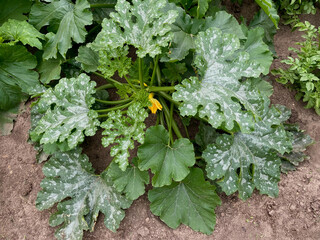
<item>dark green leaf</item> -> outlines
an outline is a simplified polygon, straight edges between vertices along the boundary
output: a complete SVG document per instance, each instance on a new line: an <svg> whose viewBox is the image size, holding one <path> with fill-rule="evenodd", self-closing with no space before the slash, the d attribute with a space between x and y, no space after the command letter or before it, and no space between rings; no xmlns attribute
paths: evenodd
<svg viewBox="0 0 320 240"><path fill-rule="evenodd" d="M139 168L141 170L146 170L150 168L154 175L152 179L152 186L159 187L172 184L172 180L181 181L189 174L189 167L193 166L195 162L195 156L192 143L187 138L181 138L177 140L170 147L169 142L169 134L162 125L158 125L149 128L146 132L145 142L138 148Z"/></svg>
<svg viewBox="0 0 320 240"><path fill-rule="evenodd" d="M86 0L77 0L75 4L68 0L54 0L48 4L40 3L34 4L31 10L29 22L35 26L39 31L44 26L49 25L52 32L55 33L49 40L45 46L43 58L45 59L56 58L58 50L63 57L66 57L67 50L72 47L72 40L77 43L81 43L85 41L85 35L87 34L85 26L92 24L92 13L87 9L91 7Z"/></svg>
<svg viewBox="0 0 320 240"><path fill-rule="evenodd" d="M190 173L181 183L174 182L169 186L159 188L155 188L149 191L148 198L151 203L150 208L153 214L161 217L159 218L172 228L177 228L182 223L192 228L193 230L202 232L206 234L210 234L213 232L216 220L215 212L214 211L216 206L221 204L221 201L215 191L215 187L209 184L209 182L205 181L202 170L197 168L191 168Z"/></svg>
<svg viewBox="0 0 320 240"><path fill-rule="evenodd" d="M132 162L132 167L130 164L125 171L122 171L116 163L112 162L110 166L108 168L108 173L110 177L114 183L115 188L120 192L124 192L126 194L126 198L130 200L134 200L145 193L145 185L150 183L149 182L149 175L147 171L140 171L137 166L137 158L134 158Z"/></svg>
<svg viewBox="0 0 320 240"><path fill-rule="evenodd" d="M28 13L32 4L33 3L29 0L1 0L0 17L0 26L9 19L26 20L27 18L24 14L24 13Z"/></svg>

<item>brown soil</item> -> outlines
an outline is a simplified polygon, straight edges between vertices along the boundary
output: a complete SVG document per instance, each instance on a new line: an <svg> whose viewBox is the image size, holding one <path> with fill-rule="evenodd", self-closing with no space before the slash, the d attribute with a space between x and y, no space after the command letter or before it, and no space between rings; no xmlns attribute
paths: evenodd
<svg viewBox="0 0 320 240"><path fill-rule="evenodd" d="M273 103L282 104L292 109L292 117L289 121L299 123L301 127L318 142L312 146L307 151L311 158L303 163L297 170L286 175L282 174L279 186L280 190L279 197L274 199L266 196L261 196L256 191L246 203L238 199L236 195L227 196L222 195L222 206L217 208L217 222L215 232L210 236L195 232L186 226L182 226L174 230L169 228L150 212L148 199L146 195L139 198L126 212L126 216L117 232L113 233L105 228L102 220L104 216L100 215L94 233L85 233L83 240L122 239L194 239L239 240L255 239L286 240L320 240L320 148L319 144L320 132L320 117L311 110L304 109L304 103L294 101L294 93L275 82L273 77L269 77L274 87ZM54 229L49 226L48 222L49 216L53 210L39 212L35 207L36 194L40 189L40 183L44 176L41 170L42 165L37 164L35 158L36 153L32 146L27 143L30 118L29 110L19 115L11 135L0 137L0 240L54 240ZM289 26L281 26L275 38L275 44L279 59L274 62L273 67L281 66L280 60L286 58L290 52L286 49L300 39L300 33L291 31ZM85 144L87 153L98 171L104 168L108 161L107 157L108 150L100 147L99 138L88 138ZM320 16L303 16L315 25L320 25ZM150 123L155 119L149 119Z"/></svg>

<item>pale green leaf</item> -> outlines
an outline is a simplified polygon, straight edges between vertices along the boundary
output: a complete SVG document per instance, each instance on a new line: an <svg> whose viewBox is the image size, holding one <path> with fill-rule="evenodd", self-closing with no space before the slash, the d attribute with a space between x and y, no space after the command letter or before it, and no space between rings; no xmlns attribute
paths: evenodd
<svg viewBox="0 0 320 240"><path fill-rule="evenodd" d="M151 203L150 208L153 214L157 215L163 221L171 228L177 228L182 223L192 228L193 230L202 232L206 234L211 234L213 231L215 226L216 220L215 210L216 206L221 204L221 200L215 191L215 187L209 184L209 182L205 181L202 170L198 168L191 168L190 173L182 182L174 182L169 186L158 188L154 188L149 191L148 198Z"/></svg>
<svg viewBox="0 0 320 240"><path fill-rule="evenodd" d="M280 166L281 162L278 154L292 151L292 142L286 131L281 123L287 119L287 111L283 108L277 108L273 106L264 116L262 120L256 123L255 130L251 133L246 134L242 133L237 133L233 136L224 134L217 138L216 143L209 145L202 155L207 163L206 171L209 178L213 180L219 179L218 183L224 192L228 195L238 191L240 199L246 199L250 197L254 189L257 188L261 194L266 194L274 197L278 195L278 188L277 184L280 178Z"/></svg>
<svg viewBox="0 0 320 240"><path fill-rule="evenodd" d="M22 46L16 46L0 45L0 82L4 83L7 85L14 85L19 86L24 93L33 94L32 88L34 88L38 85L40 85L37 72L33 71L37 64L36 58L32 54L28 52L26 48Z"/></svg>
<svg viewBox="0 0 320 240"><path fill-rule="evenodd" d="M56 143L62 143L66 141L71 149L84 140L84 135L89 136L93 136L95 133L100 122L96 119L98 115L95 111L90 109L95 100L92 96L95 92L94 88L97 84L95 82L91 82L89 77L83 73L77 78L65 79L61 79L54 89L48 89L42 96L39 102L39 106L50 106L46 111L44 116L42 117L37 126L32 132L33 133L39 135L43 134L40 141L41 144Z"/></svg>
<svg viewBox="0 0 320 240"><path fill-rule="evenodd" d="M8 21L3 24L0 28L0 35L4 40L17 42L19 41L23 43L24 45L28 44L32 47L37 47L38 49L42 49L42 43L38 40L40 39L44 39L44 35L42 34L30 24L28 22L24 21L20 21L12 19L9 19Z"/></svg>
<svg viewBox="0 0 320 240"><path fill-rule="evenodd" d="M150 183L149 182L149 175L147 171L142 171L138 169L137 164L137 158L133 158L132 165L129 165L125 171L122 171L116 163L112 162L108 168L108 173L110 177L114 183L115 188L120 192L124 192L126 196L126 198L130 200L134 200L136 199L145 193L145 185Z"/></svg>
<svg viewBox="0 0 320 240"><path fill-rule="evenodd" d="M240 82L241 77L256 77L260 75L262 68L258 64L251 61L248 53L240 50L240 41L235 35L222 33L220 29L211 28L204 32L199 33L196 42L196 57L194 63L199 69L199 73L203 76L201 81L194 77L185 80L174 88L178 90L172 94L175 101L183 101L179 108L182 116L189 115L193 116L199 113L200 118L208 118L208 122L215 128L222 126L231 131L235 126L235 122L238 124L242 132L249 132L253 129L254 123L254 118L259 118L259 114L256 109L257 105L261 105L262 98L258 90L252 87L249 81Z"/></svg>
<svg viewBox="0 0 320 240"><path fill-rule="evenodd" d="M42 210L47 209L58 203L56 212L51 215L50 220L50 226L56 226L61 225L56 231L55 235L59 240L70 239L82 239L83 234L83 230L88 230L92 231L98 216L99 212L103 212L105 226L115 232L125 214L122 209L126 209L131 205L131 201L126 199L113 188L113 183L107 173L103 172L100 176L95 174L87 156L81 153L81 148L65 153L56 152L51 158L43 167L43 172L46 177L41 183L42 190L38 194L36 205L38 209Z"/></svg>
<svg viewBox="0 0 320 240"><path fill-rule="evenodd" d="M72 47L72 40L77 43L81 43L85 41L85 36L87 32L84 26L92 24L92 13L87 9L91 7L86 0L77 0L75 4L68 0L63 0L59 1L55 0L48 4L40 3L34 4L31 10L29 22L35 26L39 31L44 26L49 25L54 35L49 40L44 47L44 52L43 59L56 58L58 51L64 58L68 49Z"/></svg>
<svg viewBox="0 0 320 240"><path fill-rule="evenodd" d="M145 127L144 121L148 115L147 111L143 108L140 103L136 102L129 106L126 116L123 115L120 110L110 112L106 121L101 124L101 127L105 129L102 134L105 136L102 139L102 145L106 147L112 144L115 144L111 148L110 156L114 157L113 161L119 164L120 170L125 171L128 165L128 159L130 156L129 149L134 149L134 140L140 143L144 143L144 131Z"/></svg>
<svg viewBox="0 0 320 240"><path fill-rule="evenodd" d="M0 26L9 19L25 20L28 18L24 14L29 12L32 4L33 3L29 0L1 0L0 15Z"/></svg>
<svg viewBox="0 0 320 240"><path fill-rule="evenodd" d="M139 168L141 170L146 170L150 168L154 175L152 179L152 186L159 187L172 184L172 180L177 181L181 181L190 173L189 168L195 164L195 156L192 143L187 138L181 138L177 140L170 147L169 142L169 134L162 125L158 125L149 128L146 132L145 142L138 148Z"/></svg>
<svg viewBox="0 0 320 240"><path fill-rule="evenodd" d="M81 66L84 71L89 72L95 72L97 69L99 65L99 57L98 53L94 51L90 48L83 46L82 45L79 49L78 55L76 58L77 61L81 63ZM112 73L111 77L113 75Z"/></svg>

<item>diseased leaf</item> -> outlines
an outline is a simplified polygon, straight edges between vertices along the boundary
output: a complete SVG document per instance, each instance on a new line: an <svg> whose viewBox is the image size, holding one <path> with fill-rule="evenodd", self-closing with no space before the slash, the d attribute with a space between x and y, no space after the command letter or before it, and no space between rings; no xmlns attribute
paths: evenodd
<svg viewBox="0 0 320 240"><path fill-rule="evenodd" d="M90 109L95 100L92 96L95 92L94 88L96 84L95 82L90 82L90 78L86 74L82 74L77 78L66 79L66 78L61 79L54 89L48 89L42 96L38 104L40 108L47 109L44 116L42 117L37 126L32 132L32 134L41 135L40 143L42 144L67 142L70 149L75 148L78 144L84 140L84 135L89 136L93 136L95 133L100 122L96 119L98 115L95 111ZM46 106L50 106L48 110Z"/></svg>
<svg viewBox="0 0 320 240"><path fill-rule="evenodd" d="M233 136L224 134L217 138L216 143L208 146L204 152L203 157L207 163L206 169L208 178L214 180L219 179L218 183L226 194L229 195L237 191L239 192L239 197L244 200L250 197L254 189L257 188L261 194L266 194L273 197L278 196L278 188L277 184L280 178L280 166L281 162L277 153L283 153L292 151L292 143L288 134L281 123L289 118L287 110L282 107L277 108L273 106L263 117L261 121L256 123L254 132L247 134L241 133L237 133Z"/></svg>
<svg viewBox="0 0 320 240"><path fill-rule="evenodd" d="M101 124L101 127L105 129L102 134L105 135L102 139L102 145L106 147L112 144L116 144L111 147L110 155L115 158L112 160L120 165L119 166L122 171L125 171L128 165L128 159L130 155L129 150L134 148L134 140L140 143L144 143L144 131L145 127L144 121L148 115L147 111L143 108L140 103L136 102L129 106L127 113L126 112L127 116L123 116L120 110L110 112L106 121Z"/></svg>
<svg viewBox="0 0 320 240"><path fill-rule="evenodd" d="M132 5L128 2L124 0L119 0L115 6L116 12L110 13L110 19L104 19L102 26L102 30L98 35L93 45L93 49L97 51L102 50L108 51L108 48L112 49L121 48L126 44L134 46L137 50L136 52L138 57L142 58L149 54L149 56L154 57L161 53L161 47L167 46L173 35L170 32L170 24L174 21L177 16L177 12L171 10L166 12L162 11L166 4L166 0L147 0L143 1L139 0L133 0Z"/></svg>
<svg viewBox="0 0 320 240"><path fill-rule="evenodd" d="M0 136L5 136L10 134L13 128L14 124L13 122L15 121L18 115L20 109L20 105L16 105L10 109L6 110L1 110L0 108ZM2 95L1 90L1 85L0 88L0 96ZM20 103L20 98L19 101ZM0 102L1 104L1 99Z"/></svg>
<svg viewBox="0 0 320 240"><path fill-rule="evenodd" d="M206 234L210 234L213 232L216 220L216 216L214 211L216 207L222 203L215 191L215 187L209 184L209 182L205 181L202 170L198 168L191 168L188 176L182 182L173 182L170 186L166 186L159 188L154 188L149 191L148 198L151 203L150 208L153 214L157 215L163 221L171 228L177 228L182 223L192 228L193 230L202 232Z"/></svg>
<svg viewBox="0 0 320 240"><path fill-rule="evenodd" d="M35 26L39 31L44 26L49 25L51 31L55 34L49 40L44 47L44 53L43 58L45 59L56 58L58 51L65 58L67 50L72 47L72 40L77 43L81 43L85 41L86 30L84 26L92 24L92 13L87 9L91 7L86 0L77 0L74 5L70 0L55 0L48 4L40 3L34 4L31 10L29 22Z"/></svg>
<svg viewBox="0 0 320 240"><path fill-rule="evenodd" d="M255 0L256 2L263 10L269 17L273 23L276 27L277 29L278 27L278 21L279 23L280 18L277 13L277 10L276 10L272 1L273 0Z"/></svg>
<svg viewBox="0 0 320 240"><path fill-rule="evenodd" d="M199 32L204 31L212 27L218 28L224 33L230 33L237 35L241 39L245 38L240 26L237 21L233 16L229 14L224 11L217 12L214 17L208 17L205 19L192 19L183 9L179 8L171 4L167 6L166 10L173 9L179 12L179 14L175 22L171 26L172 32L174 33L174 37L171 43L170 52L166 55L170 59L162 58L162 60L179 61L185 58L188 54L191 49L195 49L195 43L194 43L196 36Z"/></svg>
<svg viewBox="0 0 320 240"><path fill-rule="evenodd" d="M81 63L81 66L84 71L89 72L95 72L97 69L99 65L99 57L98 53L87 47L83 46L82 45L79 49L79 52L77 57L76 58L77 61Z"/></svg>
<svg viewBox="0 0 320 240"><path fill-rule="evenodd" d="M199 69L199 73L203 76L200 82L195 76L185 80L174 88L178 90L172 94L175 101L183 101L179 107L181 115L193 116L199 113L200 118L208 118L208 122L215 128L222 126L231 131L235 126L234 121L238 124L242 132L250 132L254 126L254 118L259 118L259 114L256 110L256 105L260 105L263 100L258 90L252 87L251 82L239 82L240 77L256 77L260 75L262 68L258 64L251 61L248 53L240 50L240 43L238 38L234 35L222 33L220 29L211 28L204 32L199 33L196 42L196 57L194 63Z"/></svg>
<svg viewBox="0 0 320 240"><path fill-rule="evenodd" d="M38 40L40 39L44 39L44 35L42 34L30 24L28 22L24 21L20 21L13 19L9 19L8 21L3 24L0 28L0 36L5 40L18 42L19 41L23 43L24 45L28 44L32 47L37 47L38 49L42 49L42 43Z"/></svg>
<svg viewBox="0 0 320 240"><path fill-rule="evenodd" d="M71 239L82 239L83 234L83 230L88 230L92 231L100 211L105 215L104 220L105 226L115 232L125 214L122 209L126 209L131 205L131 201L128 200L113 188L113 183L107 173L103 172L100 176L94 175L94 170L88 160L87 156L81 153L81 149L76 149L66 153L56 152L43 167L43 172L46 177L41 183L42 190L38 194L36 205L39 210L47 209L58 203L56 212L51 215L50 220L50 226L56 226L61 225L57 230L55 234L58 240Z"/></svg>
<svg viewBox="0 0 320 240"><path fill-rule="evenodd" d="M26 48L22 46L16 46L0 45L0 83L13 86L18 86L21 88L22 92L30 94L34 94L33 88L40 84L38 80L38 76L37 72L33 71L37 64L36 58L32 54L28 52ZM12 89L11 91L16 91Z"/></svg>
<svg viewBox="0 0 320 240"><path fill-rule="evenodd" d="M281 167L281 171L284 173L288 173L288 171L292 171L297 169L295 168L302 162L306 159L309 159L309 156L304 153L307 147L313 144L314 144L314 140L308 135L303 133L305 132L301 130L300 131L299 126L295 125L291 125L287 124L288 125L285 125L286 130L292 133L292 150L290 153L286 153L280 156L282 160Z"/></svg>
<svg viewBox="0 0 320 240"><path fill-rule="evenodd" d="M24 13L28 13L32 4L33 3L29 0L1 0L0 17L0 26L9 19L26 20L27 18L24 14Z"/></svg>
<svg viewBox="0 0 320 240"><path fill-rule="evenodd" d="M126 198L130 200L134 200L136 199L145 193L145 185L150 183L149 182L149 175L147 171L141 171L138 169L137 158L133 158L135 159L131 162L134 164L128 166L125 171L122 171L116 163L112 162L110 166L108 168L108 173L110 177L114 183L115 188L120 192L124 192L126 194Z"/></svg>
<svg viewBox="0 0 320 240"><path fill-rule="evenodd" d="M172 180L177 181L182 181L189 173L189 168L195 164L195 156L193 146L191 142L188 139L184 138L177 139L170 147L169 142L169 134L162 125L158 125L149 128L146 132L145 142L138 148L139 168L141 170L146 170L150 168L154 175L152 179L152 185L155 187L160 187L171 184Z"/></svg>

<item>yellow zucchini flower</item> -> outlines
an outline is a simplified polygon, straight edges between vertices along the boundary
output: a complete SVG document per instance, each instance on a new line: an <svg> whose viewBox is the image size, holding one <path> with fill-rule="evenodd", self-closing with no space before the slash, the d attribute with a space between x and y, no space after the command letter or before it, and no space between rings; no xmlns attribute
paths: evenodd
<svg viewBox="0 0 320 240"><path fill-rule="evenodd" d="M156 113L158 109L161 110L162 110L162 106L158 100L154 98L153 99L154 93L150 93L149 96L149 100L152 104L152 106L149 106L149 108L153 114L157 114Z"/></svg>

